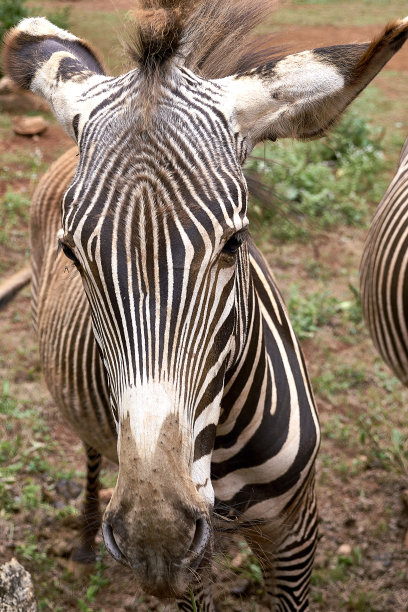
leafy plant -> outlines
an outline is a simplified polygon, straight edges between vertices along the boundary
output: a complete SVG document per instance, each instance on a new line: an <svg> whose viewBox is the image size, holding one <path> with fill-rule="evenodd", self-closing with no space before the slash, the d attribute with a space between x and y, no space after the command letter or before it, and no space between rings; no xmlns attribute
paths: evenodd
<svg viewBox="0 0 408 612"><path fill-rule="evenodd" d="M365 226L368 218L367 202L378 201L382 195L383 185L377 176L385 166L381 133L373 128L355 112L349 112L327 138L312 143L280 142L256 150L246 167L250 185L261 182L262 187L255 190L250 206L250 214L264 229L267 225L271 236L282 240L307 238L313 232L326 230L341 224L353 226Z"/></svg>
<svg viewBox="0 0 408 612"><path fill-rule="evenodd" d="M238 543L242 557L242 563L240 566L236 567L231 566L232 569L251 582L257 584L263 584L263 576L261 567L257 558L252 552L245 540L238 541Z"/></svg>
<svg viewBox="0 0 408 612"><path fill-rule="evenodd" d="M331 319L339 310L339 302L335 297L331 296L326 292L315 292L305 297L301 296L298 286L293 284L290 287L289 297L287 304L292 324L299 339L304 339L313 337L318 328L328 323Z"/></svg>
<svg viewBox="0 0 408 612"><path fill-rule="evenodd" d="M353 365L344 364L335 369L332 368L324 371L313 379L314 388L321 394L329 398L329 399L339 393L344 392L350 389L361 387L368 383L365 370Z"/></svg>
<svg viewBox="0 0 408 612"><path fill-rule="evenodd" d="M28 11L25 6L26 0L3 0L0 4L0 38L2 39L4 35L7 30L15 25L22 19L28 16Z"/></svg>
<svg viewBox="0 0 408 612"><path fill-rule="evenodd" d="M336 315L342 315L347 324L352 324L350 331L356 333L356 327L362 323L362 318L361 303L359 293L353 285L349 284L349 288L351 293L350 299L340 300L332 295L327 291L318 291L305 295L301 295L299 288L296 284L291 284L289 288L289 297L287 300L287 305L293 327L299 339L312 338L319 328L335 322Z"/></svg>
<svg viewBox="0 0 408 612"><path fill-rule="evenodd" d="M17 545L16 547L16 551L19 556L28 561L32 561L38 564L43 564L48 562L46 553L40 550L35 536L31 533L26 532L27 538L25 542Z"/></svg>

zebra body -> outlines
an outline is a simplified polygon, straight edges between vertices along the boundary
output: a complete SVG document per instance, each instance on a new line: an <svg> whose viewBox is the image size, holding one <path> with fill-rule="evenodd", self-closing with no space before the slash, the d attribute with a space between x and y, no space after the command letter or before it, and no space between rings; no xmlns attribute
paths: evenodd
<svg viewBox="0 0 408 612"><path fill-rule="evenodd" d="M249 3L232 3L143 0L131 52L138 66L121 77L106 77L97 57L88 44L40 19L23 20L7 38L4 65L16 82L49 98L58 119L79 146L78 164L72 150L53 166L42 181L34 198L31 222L33 274L33 309L45 377L54 399L85 444L88 460L88 479L84 515L86 527L76 558L87 560L98 525L97 482L101 453L119 462L118 480L101 525L106 546L114 558L132 568L141 586L153 595L182 597L192 582L202 610L213 610L208 573L217 526L238 525L263 563L266 591L275 610L306 610L317 531L314 486L314 463L319 443L318 419L301 351L274 279L248 235L247 188L241 167L256 142L283 137L313 138L320 136L408 37L408 20L392 23L374 43L321 49L274 59L259 50L239 57L234 69L225 60L225 40L234 45L263 11ZM191 609L191 602L180 599L181 609Z"/></svg>
<svg viewBox="0 0 408 612"><path fill-rule="evenodd" d="M408 242L408 138L402 150L397 171L378 207L367 236L360 266L360 281L362 304L364 317L374 343L382 357L398 378L406 385L408 384L408 330L407 322L408 300L407 250Z"/></svg>

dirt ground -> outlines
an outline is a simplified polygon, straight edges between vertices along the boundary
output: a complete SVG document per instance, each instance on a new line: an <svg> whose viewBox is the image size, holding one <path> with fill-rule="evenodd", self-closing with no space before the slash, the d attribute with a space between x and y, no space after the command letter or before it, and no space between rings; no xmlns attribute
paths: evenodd
<svg viewBox="0 0 408 612"><path fill-rule="evenodd" d="M318 464L318 491L321 522L319 547L316 560L311 609L326 612L349 610L388 612L408 611L408 509L404 502L404 492L408 487L407 475L388 471L381 462L363 453L356 445L348 446L346 429L343 436L331 431L334 413L338 417L339 427L350 413L362 411L358 396L351 393L342 397L343 403L323 394L317 398L323 426L326 431ZM173 610L172 604L160 603L139 593L130 572L118 565L105 554L103 558L103 578L110 582L92 598L85 596L90 584L88 577L76 577L68 572L68 556L78 529L77 519L69 514L62 520L49 520L40 510L15 513L12 529L0 512L0 564L18 552L18 546L28 530L33 530L43 549L54 563L38 574L38 563L26 558L20 560L33 572L36 588L42 595L42 609L67 611L82 610L101 610L109 612ZM35 336L31 329L29 307L29 291L25 290L0 315L0 374L2 379L9 380L16 397L29 399L45 418L60 449L55 456L55 462L76 470L84 469L81 443L62 421L42 383ZM327 288L342 295L350 279L342 269L357 270L366 230L348 229L332 235L322 235L311 244L266 245L268 258L284 292L294 280L302 279L312 290L314 286L303 263L313 259L331 270ZM228 555L220 554L214 573L215 590L222 610L263 612L269 608L262 605L262 588L251 569L251 554L235 541L229 544ZM361 358L368 372L379 364L366 332L358 344L351 344L336 335L336 329L328 327L319 331L319 340L305 340L303 347L312 378L319 372L329 353L337 355L338 362L345 365ZM295 50L343 42L365 41L378 32L378 27L349 28L288 26L285 32L276 34L276 41ZM51 124L43 135L35 139L15 135L10 131L6 140L0 141L0 154L21 151L39 156L45 165L70 146L71 141L56 124ZM22 247L27 238L24 228L14 233L10 244L0 245L0 257L3 277L20 268L27 260L27 251ZM129 0L81 0L81 6L99 10L128 10L132 4ZM51 502L57 507L68 501L73 506L79 507L81 499L49 486ZM389 69L408 72L408 44L389 65ZM32 192L32 179L14 179L8 186L23 193ZM381 81L384 89L388 86L390 98L396 95L390 79ZM106 484L113 478L114 468L107 464L105 472ZM373 384L373 376L368 373L363 385ZM5 192L6 184L0 183L0 197ZM81 487L81 479L75 476L71 479ZM327 464L330 456L337 469ZM53 596L46 596L46 584ZM74 7L79 2L66 2ZM48 481L44 475L44 491ZM12 161L10 169L19 164Z"/></svg>

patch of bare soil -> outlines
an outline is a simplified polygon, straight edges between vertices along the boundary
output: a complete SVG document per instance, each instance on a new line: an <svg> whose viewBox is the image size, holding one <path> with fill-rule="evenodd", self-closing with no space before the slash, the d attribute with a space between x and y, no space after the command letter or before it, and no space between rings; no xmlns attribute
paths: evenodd
<svg viewBox="0 0 408 612"><path fill-rule="evenodd" d="M63 0L60 2L53 0L43 0L42 5L45 6L50 5L57 8L62 5L74 8L79 7L86 11L112 11L110 12L119 11L127 11L135 8L135 2L131 0Z"/></svg>
<svg viewBox="0 0 408 612"><path fill-rule="evenodd" d="M63 130L59 125L52 124L48 124L46 131L39 135L31 136L26 136L15 134L11 129L6 140L0 140L0 153L11 153L15 152L34 153L39 149L42 155L42 158L48 165L55 159L56 153L60 152L61 154L73 144L72 140Z"/></svg>
<svg viewBox="0 0 408 612"><path fill-rule="evenodd" d="M337 27L333 25L327 25L323 27L313 26L299 26L289 25L281 32L277 32L274 36L274 43L293 52L314 48L342 44L369 42L381 33L382 28L378 26L348 27ZM387 65L387 69L403 71L408 72L408 49L406 44L390 61Z"/></svg>

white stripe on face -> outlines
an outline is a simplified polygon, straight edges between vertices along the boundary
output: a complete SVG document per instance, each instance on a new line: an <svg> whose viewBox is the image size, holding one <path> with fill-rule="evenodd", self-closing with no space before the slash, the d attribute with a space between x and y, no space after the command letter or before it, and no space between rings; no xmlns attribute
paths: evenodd
<svg viewBox="0 0 408 612"><path fill-rule="evenodd" d="M163 426L173 414L175 420L183 421L178 409L177 393L173 385L165 382L148 382L140 386L127 387L123 393L120 408L120 420L129 419L131 431L137 453L143 457L148 458L153 456L158 445L160 435L163 430Z"/></svg>

